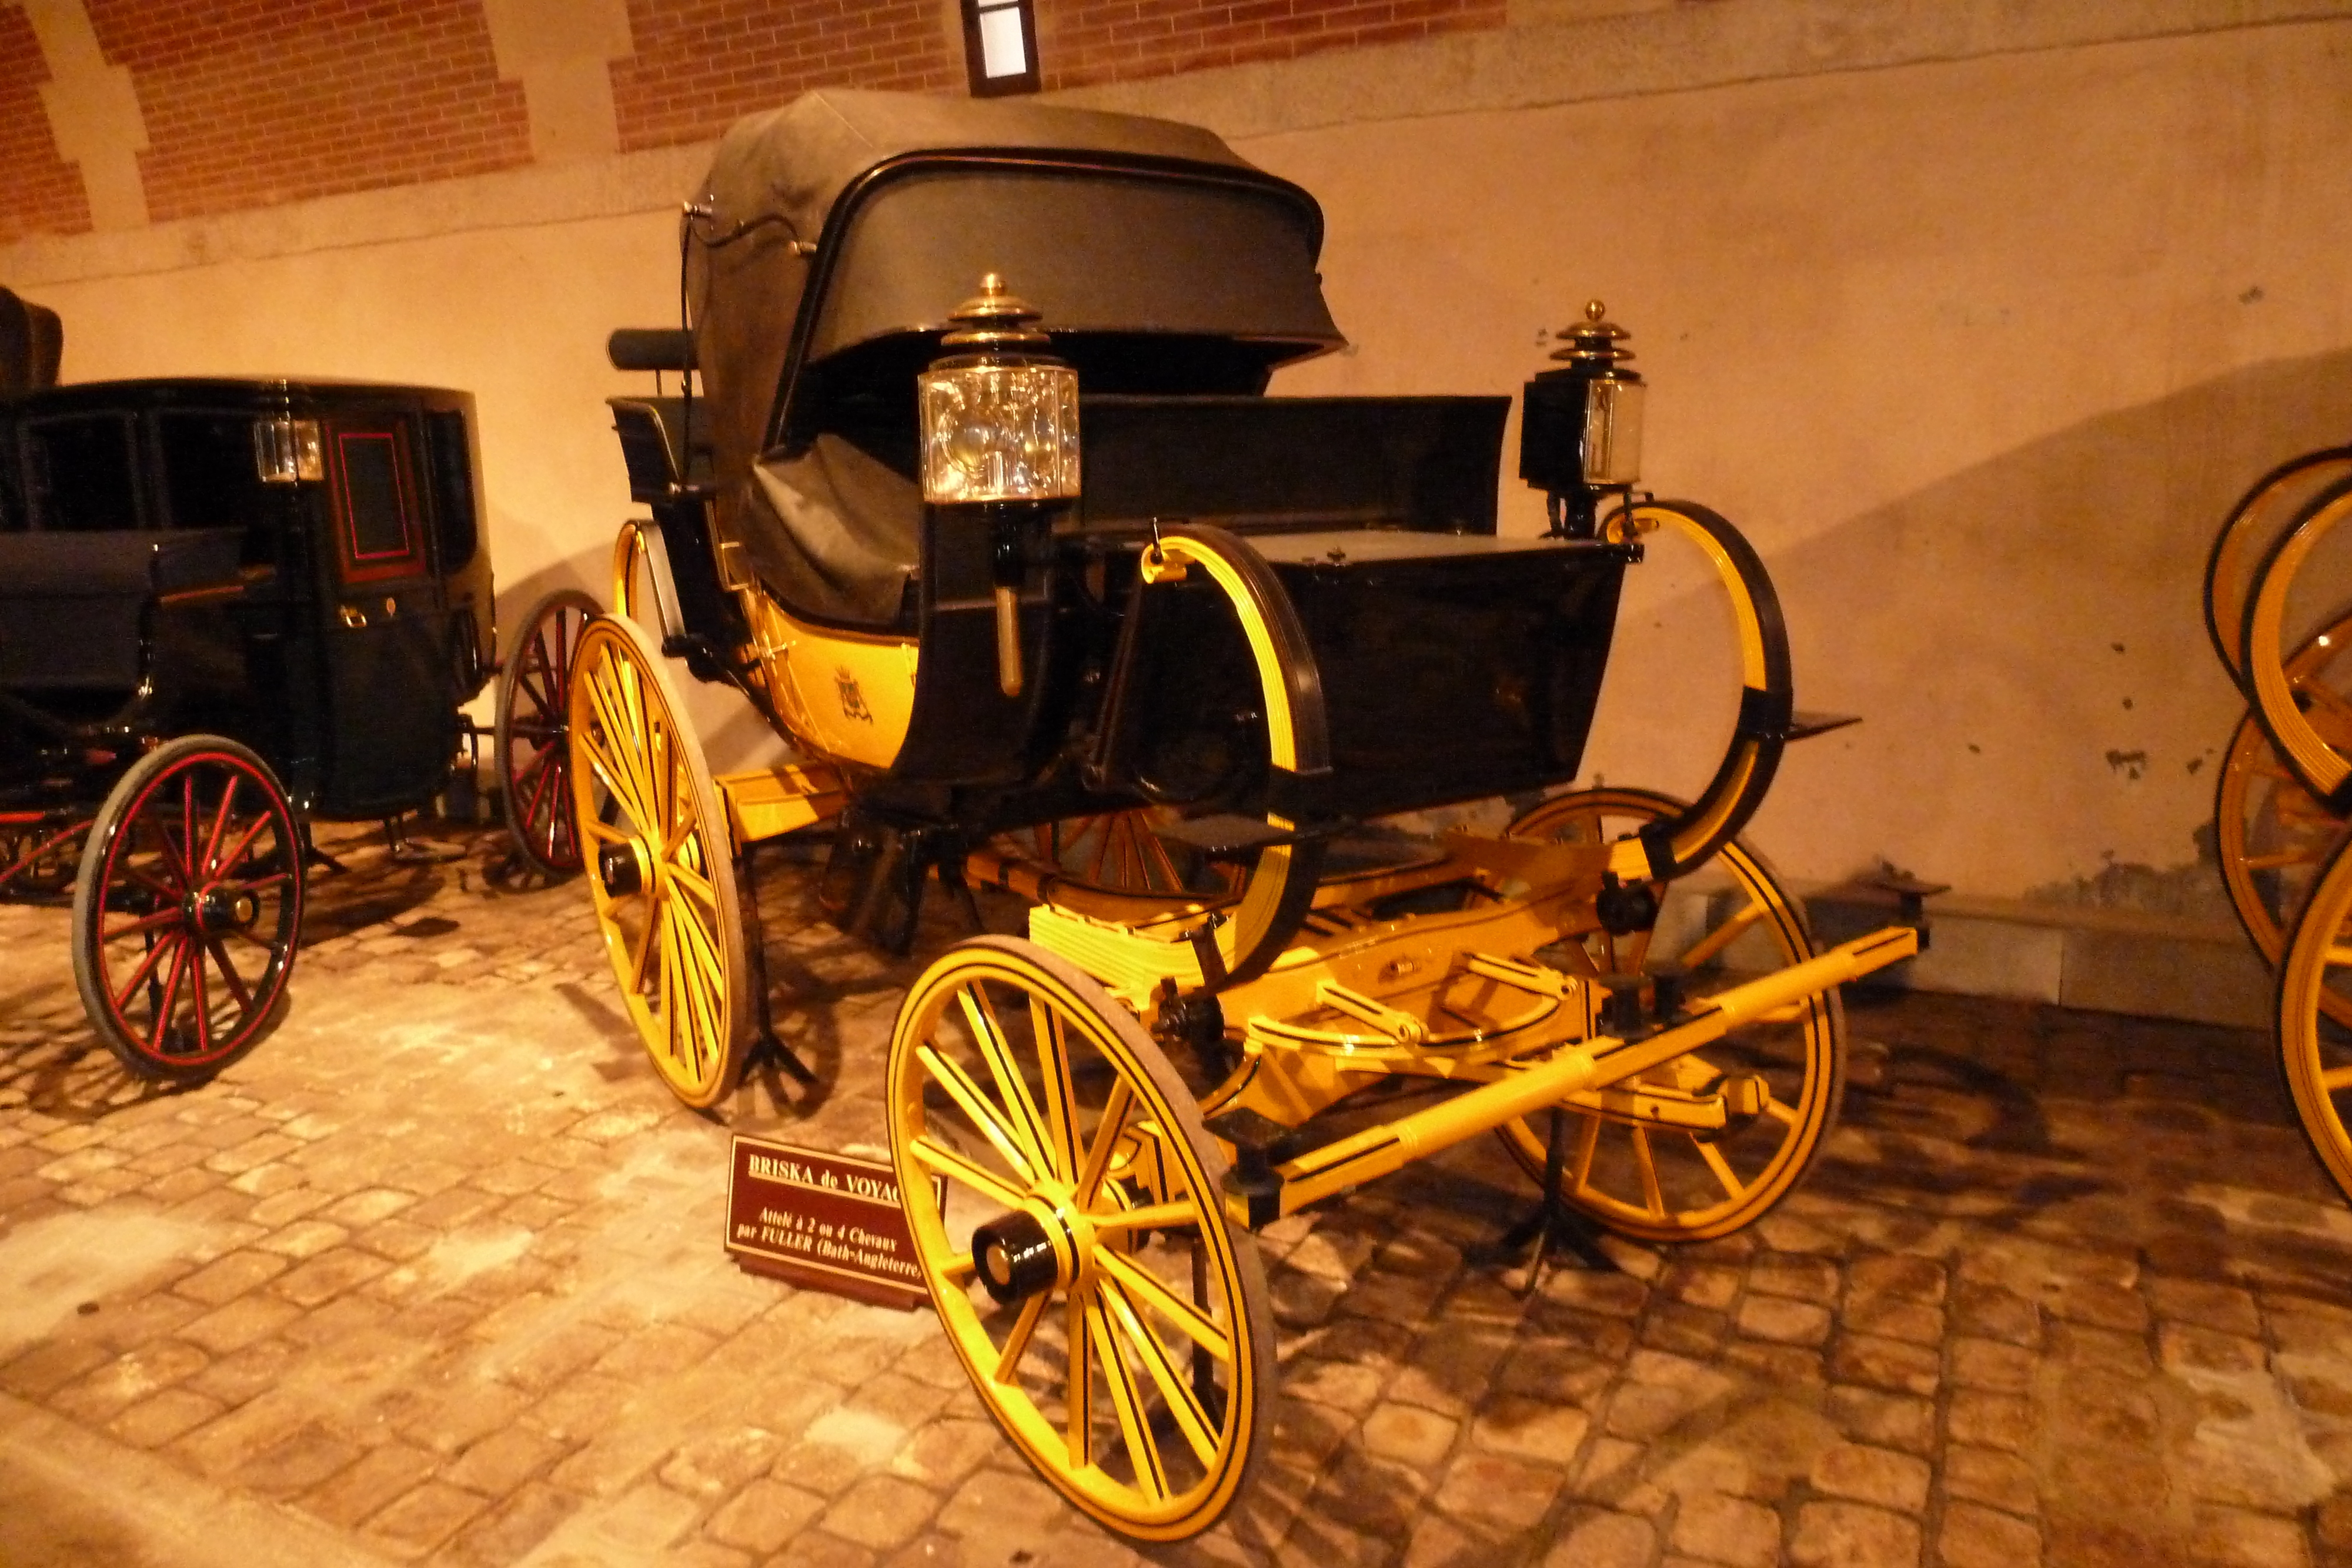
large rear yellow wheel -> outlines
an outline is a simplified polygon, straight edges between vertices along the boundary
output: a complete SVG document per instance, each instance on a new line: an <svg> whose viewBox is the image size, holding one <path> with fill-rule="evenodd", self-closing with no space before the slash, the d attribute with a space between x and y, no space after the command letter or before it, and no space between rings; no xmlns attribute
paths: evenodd
<svg viewBox="0 0 2352 1568"><path fill-rule="evenodd" d="M2347 853L2347 838L2328 857L2290 937L2276 991L2276 1025L2284 1077L2303 1131L2330 1179L2352 1201L2352 1131L2347 1124L2347 1097L2352 1097L2352 1033L2332 1017L2329 1003L2352 988L2352 853Z"/></svg>
<svg viewBox="0 0 2352 1568"><path fill-rule="evenodd" d="M1652 1242L1695 1241L1721 1237L1755 1221L1794 1188L1836 1123L1844 1084L1844 1036L1842 1009L1834 990L1811 998L1621 1085L1566 1103L1562 1201L1614 1232ZM1562 939L1567 966L1591 979L1654 975L1662 962L1679 965L1691 998L1801 961L1814 951L1801 907L1761 859L1736 840L1726 843L1652 929L1617 936L1595 925ZM1599 789L1554 798L1524 814L1507 830L1508 836L1583 843L1607 842L1685 810L1684 803L1645 790ZM1515 1158L1540 1183L1547 1166L1548 1116L1506 1123L1497 1132Z"/></svg>
<svg viewBox="0 0 2352 1568"><path fill-rule="evenodd" d="M891 1145L919 1263L940 1318L984 1405L1040 1476L1106 1527L1139 1541L1182 1541L1212 1527L1244 1488L1270 1421L1275 1371L1270 1309L1254 1240L1228 1224L1220 1197L1224 1163L1182 1081L1138 1021L1076 967L1024 940L983 936L954 946L920 977L900 1009L887 1066L887 1104Z"/></svg>
<svg viewBox="0 0 2352 1568"><path fill-rule="evenodd" d="M591 622L577 644L568 697L572 808L598 919L627 1012L658 1071L682 1102L705 1109L723 1098L734 1085L751 1035L744 930L734 883L731 831L682 706L650 639L635 622L606 616Z"/></svg>

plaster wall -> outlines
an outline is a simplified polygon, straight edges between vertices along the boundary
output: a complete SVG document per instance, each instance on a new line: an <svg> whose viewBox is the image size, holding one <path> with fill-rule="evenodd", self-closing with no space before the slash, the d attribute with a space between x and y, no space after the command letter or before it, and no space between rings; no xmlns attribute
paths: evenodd
<svg viewBox="0 0 2352 1568"><path fill-rule="evenodd" d="M2196 860L2216 763L2241 708L2202 638L2198 584L2207 542L2236 490L2273 460L2352 434L2352 21L2245 28L1393 120L1304 115L1239 139L1245 154L1317 191L1329 218L1325 281L1354 350L1286 374L1278 392L1514 392L1590 294L1629 327L1652 390L1646 477L1663 493L1706 500L1750 532L1780 584L1796 646L1800 706L1864 713L1866 725L1793 749L1754 835L1792 875L1830 879L1884 859L1973 893L2215 908ZM639 386L604 363L608 329L674 319L677 253L669 208L699 156L685 153L362 197L145 236L0 250L0 277L66 317L68 377L309 371L468 386L478 394L503 621L559 581L596 589L626 486L602 399ZM1725 625L1694 566L1661 547L1637 574L1588 772L1685 791L1703 782L1728 727L1736 683ZM1218 124L1216 72L1176 79L1199 117ZM724 705L705 713L723 758L753 738ZM1538 507L1507 476L1507 528L1532 529ZM1255 75L1229 86L1242 110L1265 98Z"/></svg>
<svg viewBox="0 0 2352 1568"><path fill-rule="evenodd" d="M1515 388L1589 295L1628 328L1650 391L1644 483L1717 507L1750 534L1777 579L1794 641L1800 706L1864 714L1865 725L1793 747L1753 834L1791 873L1831 878L1885 860L1973 893L2225 911L2215 878L2197 865L2220 756L2242 709L2202 633L2200 577L2214 529L2241 490L2273 462L2352 434L2352 24L2334 22L1805 78L1545 108L1329 127L1252 140L1248 154L1318 193L1330 220L1323 274L1351 350L1289 373L1279 391L1468 392ZM1701 786L1729 727L1735 681L1727 625L1689 560L1661 547L1636 574L1589 765L1612 782ZM1506 478L1506 528L1538 528L1538 500ZM2347 598L2341 555L2306 573Z"/></svg>

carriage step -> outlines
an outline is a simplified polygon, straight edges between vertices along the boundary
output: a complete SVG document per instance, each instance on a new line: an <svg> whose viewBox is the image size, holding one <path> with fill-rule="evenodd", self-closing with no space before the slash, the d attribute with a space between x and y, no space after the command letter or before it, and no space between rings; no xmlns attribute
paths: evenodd
<svg viewBox="0 0 2352 1568"><path fill-rule="evenodd" d="M1862 716L1835 714L1813 711L1794 711L1790 715L1781 737L1786 743L1811 738L1858 724L1862 721Z"/></svg>
<svg viewBox="0 0 2352 1568"><path fill-rule="evenodd" d="M1297 843L1306 835L1295 829L1276 828L1263 819L1231 813L1218 813L1172 821L1153 827L1153 836L1196 851L1213 859L1238 858L1268 848Z"/></svg>
<svg viewBox="0 0 2352 1568"><path fill-rule="evenodd" d="M1308 1141L1299 1130L1287 1127L1244 1105L1208 1118L1203 1124L1211 1134L1234 1145L1234 1161L1221 1183L1227 1195L1243 1202L1246 1228L1255 1230L1279 1218L1284 1180L1274 1166L1296 1157Z"/></svg>

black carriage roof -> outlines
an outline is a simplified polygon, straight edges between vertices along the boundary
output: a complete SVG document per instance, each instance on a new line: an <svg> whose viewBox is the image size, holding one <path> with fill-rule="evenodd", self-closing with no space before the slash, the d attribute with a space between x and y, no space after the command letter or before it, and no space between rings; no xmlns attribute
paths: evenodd
<svg viewBox="0 0 2352 1568"><path fill-rule="evenodd" d="M1255 168L1210 131L1162 120L1033 104L831 89L737 122L724 136L702 190L691 255L698 359L709 394L721 480L741 474L775 430L770 423L803 366L875 353L921 358L984 271L1000 271L1058 337L1111 334L1244 345L1266 367L1335 349L1344 340L1323 302L1317 264L1323 233L1320 208L1305 190Z"/></svg>
<svg viewBox="0 0 2352 1568"><path fill-rule="evenodd" d="M852 89L810 91L785 107L738 120L724 135L705 189L724 225L765 214L780 214L800 238L815 240L845 189L878 167L911 154L1010 151L1076 154L1082 159L1139 159L1259 174L1212 131L1187 124L1124 114L1038 105Z"/></svg>
<svg viewBox="0 0 2352 1568"><path fill-rule="evenodd" d="M47 413L89 412L110 407L141 408L171 406L264 408L299 404L344 405L419 402L444 407L470 402L472 394L459 390L412 384L320 378L247 378L201 376L131 378L59 384L10 397L0 397L0 411L12 411L37 417Z"/></svg>

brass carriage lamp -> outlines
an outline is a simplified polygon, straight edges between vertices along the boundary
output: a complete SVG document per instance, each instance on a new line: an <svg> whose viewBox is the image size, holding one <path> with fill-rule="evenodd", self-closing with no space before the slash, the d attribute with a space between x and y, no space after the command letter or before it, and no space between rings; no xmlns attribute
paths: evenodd
<svg viewBox="0 0 2352 1568"><path fill-rule="evenodd" d="M319 422L280 417L257 420L254 426L257 474L267 484L291 484L320 481L323 476L322 442Z"/></svg>
<svg viewBox="0 0 2352 1568"><path fill-rule="evenodd" d="M1058 507L1081 494L1076 371L1049 353L1050 338L1034 326L1040 313L1008 291L1003 277L990 272L981 280L981 292L956 308L940 347L950 351L917 378L924 501L983 519L991 526L1000 688L1010 697L1023 689L1017 598L1025 570L1027 536Z"/></svg>
<svg viewBox="0 0 2352 1568"><path fill-rule="evenodd" d="M1563 345L1549 356L1562 367L1538 374L1524 386L1520 476L1548 494L1552 534L1590 538L1595 531L1601 497L1610 493L1627 494L1638 480L1644 382L1628 365L1627 330L1607 319L1604 303L1593 298L1585 307L1584 319L1559 331Z"/></svg>

